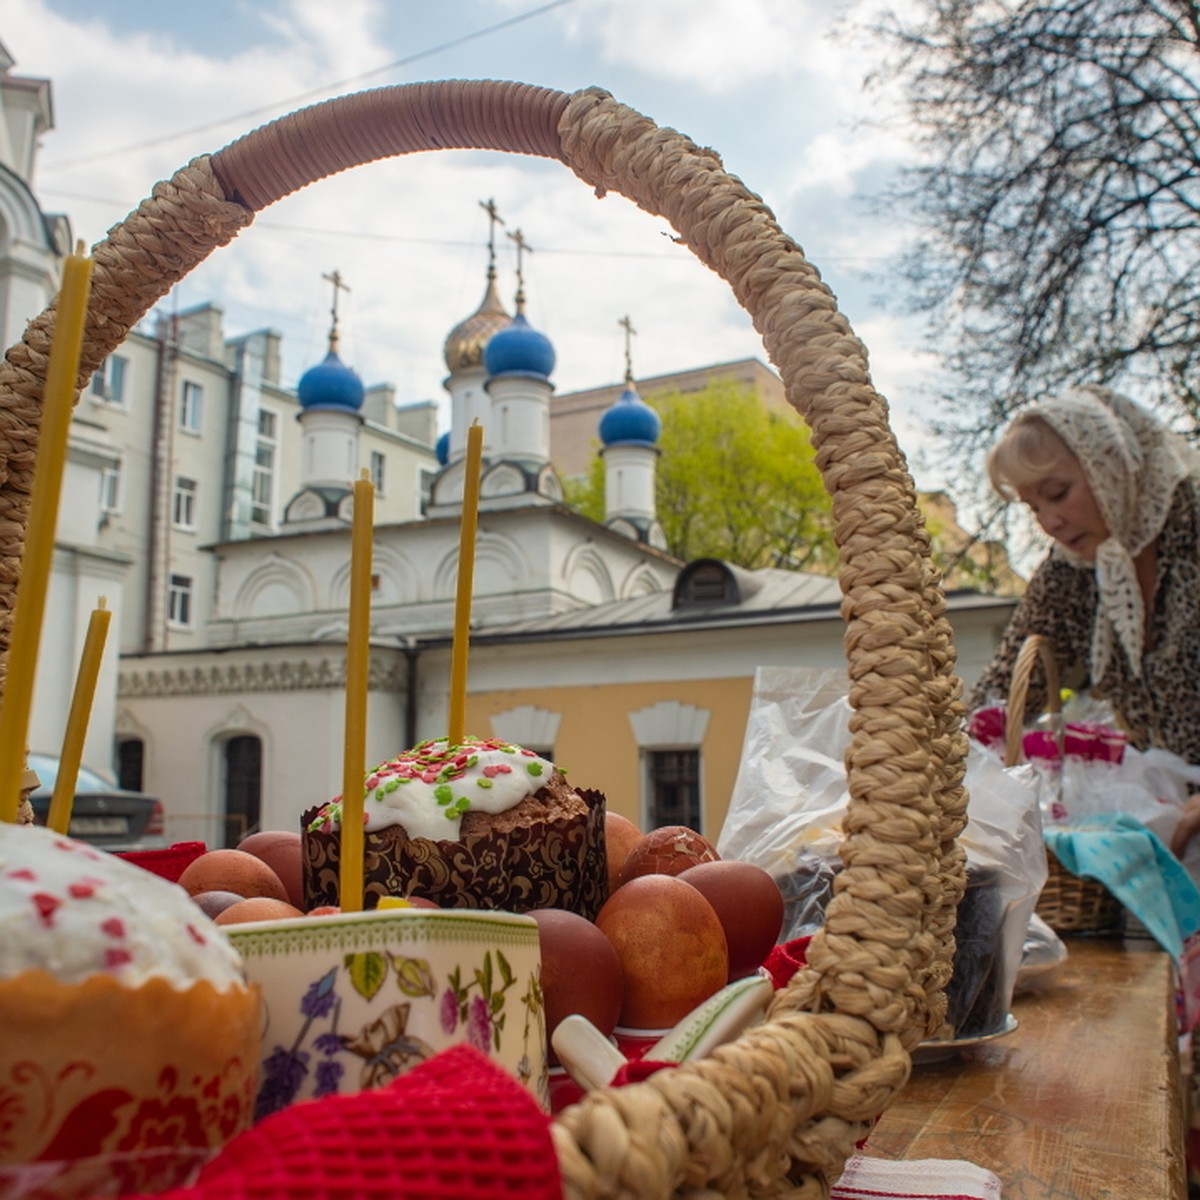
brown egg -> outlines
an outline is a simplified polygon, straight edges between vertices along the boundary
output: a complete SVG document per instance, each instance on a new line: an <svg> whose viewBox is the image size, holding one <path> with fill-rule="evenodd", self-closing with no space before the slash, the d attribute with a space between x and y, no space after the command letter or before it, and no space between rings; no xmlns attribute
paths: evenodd
<svg viewBox="0 0 1200 1200"><path fill-rule="evenodd" d="M288 895L284 884L270 867L254 855L238 849L213 849L188 864L177 881L192 895L207 891L232 891L243 897L265 896L288 903Z"/></svg>
<svg viewBox="0 0 1200 1200"><path fill-rule="evenodd" d="M723 928L712 905L695 887L672 875L647 874L625 882L606 902L596 917L596 924L617 950L625 979L625 994L619 1021L620 1025L639 1029L669 1029L726 984L728 977L728 952Z"/></svg>
<svg viewBox="0 0 1200 1200"><path fill-rule="evenodd" d="M247 835L238 844L238 849L256 856L273 870L285 887L289 902L302 909L305 904L302 869L302 837L298 831L264 830Z"/></svg>
<svg viewBox="0 0 1200 1200"><path fill-rule="evenodd" d="M619 885L621 871L631 850L644 836L642 830L631 820L611 810L606 810L605 819L605 837L609 894L614 891Z"/></svg>
<svg viewBox="0 0 1200 1200"><path fill-rule="evenodd" d="M780 935L784 916L783 896L774 878L766 871L752 864L731 859L702 863L687 869L678 876L701 892L713 907L725 931L729 953L729 981L749 975L762 965Z"/></svg>
<svg viewBox="0 0 1200 1200"><path fill-rule="evenodd" d="M686 826L673 825L660 827L646 834L629 852L619 876L618 885L622 886L631 879L648 874L676 875L698 863L718 860L719 856L714 846L700 834Z"/></svg>
<svg viewBox="0 0 1200 1200"><path fill-rule="evenodd" d="M606 1036L610 1035L618 1020L623 1002L624 982L620 961L613 945L597 926L579 914L560 909L539 909L528 913L538 923L541 958L541 978L548 1039L562 1019L571 1014L581 1014ZM548 1044L551 1063L558 1063L552 1047Z"/></svg>
<svg viewBox="0 0 1200 1200"><path fill-rule="evenodd" d="M207 891L194 894L191 899L210 917L215 919L220 913L232 905L244 899L244 897L236 893L227 891Z"/></svg>
<svg viewBox="0 0 1200 1200"><path fill-rule="evenodd" d="M258 896L243 899L220 912L215 919L217 925L231 925L249 922L273 920L300 917L304 915L299 909L285 901L268 897Z"/></svg>

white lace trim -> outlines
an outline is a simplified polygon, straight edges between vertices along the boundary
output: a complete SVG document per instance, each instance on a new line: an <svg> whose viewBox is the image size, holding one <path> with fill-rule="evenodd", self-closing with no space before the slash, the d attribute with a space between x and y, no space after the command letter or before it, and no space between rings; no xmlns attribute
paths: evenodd
<svg viewBox="0 0 1200 1200"><path fill-rule="evenodd" d="M1080 462L1110 535L1098 548L1094 565L1099 598L1092 642L1091 678L1099 681L1110 664L1115 637L1121 643L1135 676L1140 675L1144 648L1145 607L1133 559L1157 538L1165 523L1176 488L1187 477L1200 478L1200 459L1185 440L1124 396L1098 386L1086 386L1039 404L1036 411L1060 435ZM1085 565L1082 559L1058 545L1054 552L1077 566Z"/></svg>

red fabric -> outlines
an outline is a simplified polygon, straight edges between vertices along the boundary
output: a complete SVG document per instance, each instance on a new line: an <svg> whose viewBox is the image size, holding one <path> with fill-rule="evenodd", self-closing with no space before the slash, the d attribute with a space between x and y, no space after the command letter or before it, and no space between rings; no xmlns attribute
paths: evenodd
<svg viewBox="0 0 1200 1200"><path fill-rule="evenodd" d="M177 882L187 866L207 851L206 843L199 841L175 843L168 848L138 851L117 852L117 856L143 868L172 882Z"/></svg>
<svg viewBox="0 0 1200 1200"><path fill-rule="evenodd" d="M523 1200L562 1200L562 1188L547 1117L524 1087L475 1048L464 1044L436 1055L385 1087L294 1104L270 1116L233 1140L203 1169L194 1185L158 1194L161 1200L477 1200L511 1197Z"/></svg>
<svg viewBox="0 0 1200 1200"><path fill-rule="evenodd" d="M623 1066L619 1068L608 1086L619 1087L627 1084L641 1082L660 1070L674 1067L679 1065L675 1062L639 1059L629 1061Z"/></svg>
<svg viewBox="0 0 1200 1200"><path fill-rule="evenodd" d="M784 987L798 970L806 965L806 951L811 939L811 934L776 945L769 954L763 966L770 976L776 989Z"/></svg>

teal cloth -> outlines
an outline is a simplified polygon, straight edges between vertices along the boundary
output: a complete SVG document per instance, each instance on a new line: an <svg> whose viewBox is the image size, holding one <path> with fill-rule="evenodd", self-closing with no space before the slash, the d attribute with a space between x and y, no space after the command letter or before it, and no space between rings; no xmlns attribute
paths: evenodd
<svg viewBox="0 0 1200 1200"><path fill-rule="evenodd" d="M1098 814L1070 826L1045 826L1044 835L1046 843L1068 872L1095 879L1105 885L1178 963L1182 960L1185 941L1200 929L1200 890L1182 865L1156 835L1135 819L1123 814Z"/></svg>

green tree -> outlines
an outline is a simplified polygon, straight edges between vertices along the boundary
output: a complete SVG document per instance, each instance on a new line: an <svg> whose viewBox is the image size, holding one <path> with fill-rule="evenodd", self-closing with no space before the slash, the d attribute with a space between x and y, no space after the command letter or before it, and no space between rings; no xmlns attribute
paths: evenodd
<svg viewBox="0 0 1200 1200"><path fill-rule="evenodd" d="M808 429L799 419L768 410L754 394L731 382L717 382L696 393L667 393L649 401L663 419L656 482L657 514L672 554L685 561L710 555L747 568L774 566L829 572L836 570L829 498L817 469ZM598 455L585 479L567 485L567 503L592 519L604 520L604 465Z"/></svg>
<svg viewBox="0 0 1200 1200"><path fill-rule="evenodd" d="M1200 418L1200 6L1190 0L917 0L871 26L887 45L887 60L876 77L902 84L906 119L916 131L922 163L904 173L884 203L910 205L924 232L902 266L917 309L928 313L933 338L950 370L955 409L940 431L957 433L953 449L965 463L1022 402L1078 381L1106 382L1131 391L1196 425Z"/></svg>

